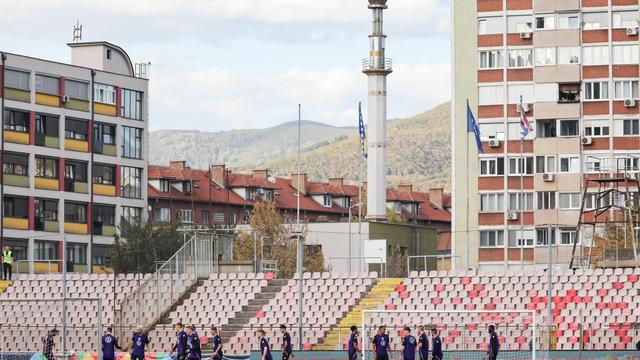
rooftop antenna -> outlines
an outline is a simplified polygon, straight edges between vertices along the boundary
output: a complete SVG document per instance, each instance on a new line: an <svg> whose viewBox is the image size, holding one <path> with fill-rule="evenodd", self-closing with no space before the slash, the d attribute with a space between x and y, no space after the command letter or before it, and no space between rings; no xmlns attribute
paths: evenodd
<svg viewBox="0 0 640 360"><path fill-rule="evenodd" d="M79 20L77 20L77 22L73 29L73 43L77 43L82 40L82 24L79 23Z"/></svg>

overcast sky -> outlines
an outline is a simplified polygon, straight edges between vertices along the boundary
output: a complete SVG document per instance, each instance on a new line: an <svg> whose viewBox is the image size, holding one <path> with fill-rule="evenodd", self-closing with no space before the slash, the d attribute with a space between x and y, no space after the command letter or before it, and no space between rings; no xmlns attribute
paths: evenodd
<svg viewBox="0 0 640 360"><path fill-rule="evenodd" d="M79 19L83 26L83 41L105 40L123 46L134 62L151 61L150 104L150 129L194 129L214 131L247 128L264 128L295 119L297 102L303 103L303 118L338 125L357 126L357 101L366 102L366 76L360 72L361 59L368 54L368 35L370 31L370 11L365 0L120 0L98 1L76 0L7 0L0 12L0 50L64 62L70 61L70 51L66 44L71 41L73 24ZM450 20L448 0L389 0L389 8L385 13L385 32L387 36L387 56L393 59L395 72L389 76L389 118L410 116L450 99Z"/></svg>

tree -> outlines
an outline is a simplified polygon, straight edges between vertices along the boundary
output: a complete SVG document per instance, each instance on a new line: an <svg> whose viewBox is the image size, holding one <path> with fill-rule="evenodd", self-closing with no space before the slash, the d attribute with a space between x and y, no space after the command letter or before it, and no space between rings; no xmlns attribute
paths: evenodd
<svg viewBox="0 0 640 360"><path fill-rule="evenodd" d="M238 232L234 241L233 253L235 260L253 260L254 252L254 241L256 246L257 259L276 260L278 269L278 276L282 278L291 278L296 271L297 238L291 238L294 234L291 227L286 225L284 219L272 201L259 201L254 207L249 220L253 232ZM304 245L304 270L308 272L317 272L326 270L321 250L318 246ZM306 232L303 231L302 238L304 242Z"/></svg>
<svg viewBox="0 0 640 360"><path fill-rule="evenodd" d="M112 247L113 251L112 261L115 269L118 273L151 273L155 272L156 266L156 261L168 260L178 250L183 246L184 242L183 234L179 232L177 223L162 223L142 222L122 229L122 237L117 236Z"/></svg>

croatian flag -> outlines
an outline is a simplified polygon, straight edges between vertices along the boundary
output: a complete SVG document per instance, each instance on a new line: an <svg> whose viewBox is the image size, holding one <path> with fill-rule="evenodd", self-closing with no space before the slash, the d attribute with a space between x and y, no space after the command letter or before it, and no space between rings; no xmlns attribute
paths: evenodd
<svg viewBox="0 0 640 360"><path fill-rule="evenodd" d="M522 101L519 105L520 109L520 116L521 136L521 140L525 140L524 139L531 131L533 131L533 128L526 115L524 107L522 103Z"/></svg>

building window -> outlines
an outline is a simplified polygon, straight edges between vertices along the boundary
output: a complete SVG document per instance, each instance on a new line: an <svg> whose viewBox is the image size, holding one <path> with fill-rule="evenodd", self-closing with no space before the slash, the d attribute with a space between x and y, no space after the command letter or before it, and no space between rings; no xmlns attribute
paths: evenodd
<svg viewBox="0 0 640 360"><path fill-rule="evenodd" d="M533 175L533 157L526 157L524 158L509 158L509 175Z"/></svg>
<svg viewBox="0 0 640 360"><path fill-rule="evenodd" d="M207 210L202 210L201 215L201 223L204 224L208 224L209 222L209 211Z"/></svg>
<svg viewBox="0 0 640 360"><path fill-rule="evenodd" d="M560 136L565 137L575 136L579 136L579 121L577 120L561 120L559 121L560 125Z"/></svg>
<svg viewBox="0 0 640 360"><path fill-rule="evenodd" d="M170 191L170 181L165 179L161 179L159 180L160 192L165 193L169 193Z"/></svg>
<svg viewBox="0 0 640 360"><path fill-rule="evenodd" d="M58 222L58 200L40 199L35 199L35 205L34 209L36 221L36 225L41 224L41 229L36 226L36 230L44 230L44 221L49 221Z"/></svg>
<svg viewBox="0 0 640 360"><path fill-rule="evenodd" d="M332 207L333 203L332 204L332 199L331 195L324 195L323 198L323 206L326 207Z"/></svg>
<svg viewBox="0 0 640 360"><path fill-rule="evenodd" d="M123 166L121 168L122 196L126 198L133 198L138 199L142 198L142 169L140 168L129 167Z"/></svg>
<svg viewBox="0 0 640 360"><path fill-rule="evenodd" d="M509 211L533 211L533 193L509 193Z"/></svg>
<svg viewBox="0 0 640 360"><path fill-rule="evenodd" d="M556 47L544 47L542 48L535 48L535 66L548 66L556 64Z"/></svg>
<svg viewBox="0 0 640 360"><path fill-rule="evenodd" d="M508 23L507 28L507 32L511 34L516 33L528 32L532 32L532 24L534 19L532 15L512 15L507 17L507 21Z"/></svg>
<svg viewBox="0 0 640 360"><path fill-rule="evenodd" d="M83 120L78 120L66 118L65 121L65 137L66 139L82 141L88 141L88 122Z"/></svg>
<svg viewBox="0 0 640 360"><path fill-rule="evenodd" d="M558 103L576 103L580 101L580 84L559 84L559 92Z"/></svg>
<svg viewBox="0 0 640 360"><path fill-rule="evenodd" d="M142 120L142 92L126 89L121 89L121 117L126 118L138 120Z"/></svg>
<svg viewBox="0 0 640 360"><path fill-rule="evenodd" d="M612 13L613 17L613 28L621 28L638 27L638 20L637 22L638 16L637 11L619 11Z"/></svg>
<svg viewBox="0 0 640 360"><path fill-rule="evenodd" d="M253 188L245 188L245 198L246 200L255 201L257 197L257 189Z"/></svg>
<svg viewBox="0 0 640 360"><path fill-rule="evenodd" d="M607 12L591 12L587 13L583 13L583 30L592 30L605 28L609 28L609 17Z"/></svg>
<svg viewBox="0 0 640 360"><path fill-rule="evenodd" d="M512 248L518 247L532 247L534 244L534 239L535 233L531 230L508 230L508 246Z"/></svg>
<svg viewBox="0 0 640 360"><path fill-rule="evenodd" d="M20 71L11 69L5 69L5 86L9 88L17 89L26 91L30 91L30 83L29 79L30 75L29 72Z"/></svg>
<svg viewBox="0 0 640 360"><path fill-rule="evenodd" d="M489 213L502 212L504 208L504 194L500 193L492 193L488 194L480 194L480 212Z"/></svg>
<svg viewBox="0 0 640 360"><path fill-rule="evenodd" d="M537 195L537 208L538 210L542 210L555 209L556 193L551 191L544 191L542 192L538 192Z"/></svg>
<svg viewBox="0 0 640 360"><path fill-rule="evenodd" d="M556 125L556 120L536 120L537 130L537 137L542 138L554 138L557 136Z"/></svg>
<svg viewBox="0 0 640 360"><path fill-rule="evenodd" d="M213 217L213 222L218 223L223 223L225 219L225 214L220 212L214 212Z"/></svg>
<svg viewBox="0 0 640 360"><path fill-rule="evenodd" d="M109 124L103 123L94 123L93 128L93 138L94 144L99 143L105 145L115 145L116 127L117 126Z"/></svg>
<svg viewBox="0 0 640 360"><path fill-rule="evenodd" d="M580 24L579 21L579 17L578 13L562 13L558 14L558 29L578 29Z"/></svg>
<svg viewBox="0 0 640 360"><path fill-rule="evenodd" d="M13 131L26 133L29 132L29 113L21 111L5 109L3 119L4 126L4 130L8 130Z"/></svg>
<svg viewBox="0 0 640 360"><path fill-rule="evenodd" d="M122 126L122 156L129 158L142 159L142 129L130 127Z"/></svg>
<svg viewBox="0 0 640 360"><path fill-rule="evenodd" d="M544 229L536 229L536 233L537 245L541 246L544 245L548 245L549 237L552 245L555 245L555 232L553 229L550 233L545 227Z"/></svg>
<svg viewBox="0 0 640 360"><path fill-rule="evenodd" d="M573 245L576 241L576 231L566 230L561 230L560 233L560 244L563 245Z"/></svg>
<svg viewBox="0 0 640 360"><path fill-rule="evenodd" d="M489 50L485 51L479 51L479 69L495 69L503 67L503 56L502 51L498 50Z"/></svg>
<svg viewBox="0 0 640 360"><path fill-rule="evenodd" d="M36 162L35 177L44 178L54 179L58 179L58 159L41 157L37 156L35 157Z"/></svg>
<svg viewBox="0 0 640 360"><path fill-rule="evenodd" d="M72 223L76 223L83 224L87 223L87 204L81 203L69 202L65 201L65 222Z"/></svg>
<svg viewBox="0 0 640 360"><path fill-rule="evenodd" d="M631 135L635 136L636 135L640 135L640 131L639 120L637 119L626 119L628 120L623 120L623 135Z"/></svg>
<svg viewBox="0 0 640 360"><path fill-rule="evenodd" d="M9 197L5 196L3 201L4 205L4 216L12 218L21 218L25 219L28 218L28 199L20 197Z"/></svg>
<svg viewBox="0 0 640 360"><path fill-rule="evenodd" d="M485 159L480 159L480 176L495 176L504 175L504 158L489 158Z"/></svg>
<svg viewBox="0 0 640 360"><path fill-rule="evenodd" d="M584 130L585 136L598 137L608 137L610 134L610 130L609 126L603 125L595 125L598 124L593 122L591 123L587 123L585 124L585 128Z"/></svg>
<svg viewBox="0 0 640 360"><path fill-rule="evenodd" d="M545 156L536 156L536 173L542 174L547 173L556 173L556 157L553 155L549 155Z"/></svg>
<svg viewBox="0 0 640 360"><path fill-rule="evenodd" d="M125 206L122 206L121 210L122 210L121 224L124 228L134 226L139 224L141 220L142 210L141 208Z"/></svg>
<svg viewBox="0 0 640 360"><path fill-rule="evenodd" d="M509 62L509 68L528 68L533 66L532 55L532 49L521 49L517 50L508 50Z"/></svg>
<svg viewBox="0 0 640 360"><path fill-rule="evenodd" d="M484 230L480 232L480 247L490 248L495 247L504 247L504 235L503 231L499 230Z"/></svg>
<svg viewBox="0 0 640 360"><path fill-rule="evenodd" d="M580 64L580 54L581 50L580 47L558 47L557 51L558 57L558 64Z"/></svg>
<svg viewBox="0 0 640 360"><path fill-rule="evenodd" d="M193 223L193 210L189 209L179 209L178 212L178 217L181 222L186 223Z"/></svg>
<svg viewBox="0 0 640 360"><path fill-rule="evenodd" d="M504 19L500 16L493 17L478 18L478 35L493 34L501 34L504 30Z"/></svg>
<svg viewBox="0 0 640 360"><path fill-rule="evenodd" d="M59 85L60 83L59 78L37 74L36 73L35 80L35 88L36 92L48 94L53 95L59 95Z"/></svg>
<svg viewBox="0 0 640 360"><path fill-rule="evenodd" d="M37 113L35 116L36 124L36 145L43 146L45 145L44 137L48 137L59 138L59 118L56 116L41 114Z"/></svg>
<svg viewBox="0 0 640 360"><path fill-rule="evenodd" d="M55 242L44 241L40 241L36 240L34 243L35 247L34 260L36 261L55 260L59 260L57 254L58 244Z"/></svg>
<svg viewBox="0 0 640 360"><path fill-rule="evenodd" d="M115 185L115 166L106 165L94 164L92 173L93 179L93 184L110 185Z"/></svg>
<svg viewBox="0 0 640 360"><path fill-rule="evenodd" d="M583 50L583 65L608 65L610 61L609 58L609 51L608 46L584 46L582 52Z"/></svg>
<svg viewBox="0 0 640 360"><path fill-rule="evenodd" d="M616 158L618 170L619 169L623 169L624 171L628 171L637 172L639 169L639 159L636 157L623 157ZM624 203L621 203L620 206L623 206Z"/></svg>
<svg viewBox="0 0 640 360"><path fill-rule="evenodd" d="M81 265L86 264L86 259L87 247L85 244L81 244L67 243L67 254L66 261L75 264L79 264Z"/></svg>
<svg viewBox="0 0 640 360"><path fill-rule="evenodd" d="M580 193L558 193L559 209L563 210L580 209Z"/></svg>
<svg viewBox="0 0 640 360"><path fill-rule="evenodd" d="M609 99L608 90L608 81L598 81L596 82L585 82L584 84L585 96L585 100L595 100L593 101L601 100L605 100Z"/></svg>
<svg viewBox="0 0 640 360"><path fill-rule="evenodd" d="M106 52L106 57L109 61L111 58L111 53L112 53L111 49L107 49Z"/></svg>
<svg viewBox="0 0 640 360"><path fill-rule="evenodd" d="M154 212L154 217L156 221L167 222L171 220L171 215L170 208L156 208Z"/></svg>
<svg viewBox="0 0 640 360"><path fill-rule="evenodd" d="M4 153L3 158L3 173L9 175L24 176L28 176L28 166L29 156L28 154L8 153Z"/></svg>
<svg viewBox="0 0 640 360"><path fill-rule="evenodd" d="M500 85L501 86L478 86L478 97L479 105L488 105L503 104L505 100L505 87Z"/></svg>
<svg viewBox="0 0 640 360"><path fill-rule="evenodd" d="M109 205L97 205L97 204L92 207L92 212L94 227L100 228L103 226L115 226L115 206ZM97 234L95 233L93 234L100 235L103 233L101 232Z"/></svg>
<svg viewBox="0 0 640 360"><path fill-rule="evenodd" d="M110 85L95 83L94 86L94 101L100 103L112 105L116 105L115 87Z"/></svg>
<svg viewBox="0 0 640 360"><path fill-rule="evenodd" d="M77 162L65 160L65 179L71 180L75 182L87 182L87 163ZM66 191L73 191L71 190L65 190Z"/></svg>
<svg viewBox="0 0 640 360"><path fill-rule="evenodd" d="M65 79L65 94L71 98L86 101L88 101L88 92L89 94L88 88L89 84L85 82L78 81Z"/></svg>
<svg viewBox="0 0 640 360"><path fill-rule="evenodd" d="M536 26L536 30L551 30L555 29L555 15L553 14L543 14L545 15L540 15L536 16L535 20Z"/></svg>
<svg viewBox="0 0 640 360"><path fill-rule="evenodd" d="M563 173L576 173L580 172L580 157L560 157L560 172Z"/></svg>
<svg viewBox="0 0 640 360"><path fill-rule="evenodd" d="M639 49L638 45L615 45L612 47L613 59L613 64L639 64Z"/></svg>
<svg viewBox="0 0 640 360"><path fill-rule="evenodd" d="M636 80L625 80L623 81L614 81L614 99L616 100L635 99L639 99L638 84L639 82Z"/></svg>

